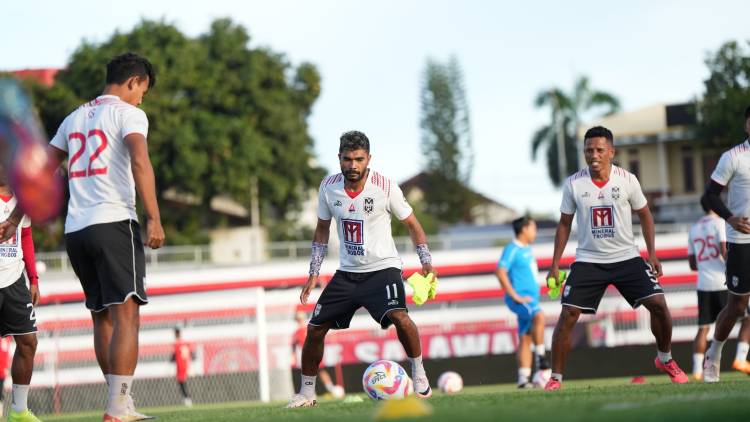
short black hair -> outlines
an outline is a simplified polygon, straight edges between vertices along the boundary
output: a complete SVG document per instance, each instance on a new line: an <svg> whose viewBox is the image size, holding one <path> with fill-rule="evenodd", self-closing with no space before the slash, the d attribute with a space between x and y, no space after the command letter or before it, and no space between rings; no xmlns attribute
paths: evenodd
<svg viewBox="0 0 750 422"><path fill-rule="evenodd" d="M348 131L341 135L340 139L340 143L339 154L346 150L353 151L361 149L365 150L369 155L370 149L370 145L368 137L363 133L358 131L352 130L354 131Z"/></svg>
<svg viewBox="0 0 750 422"><path fill-rule="evenodd" d="M534 221L531 217L527 216L522 216L512 221L512 225L515 236L518 236L524 228Z"/></svg>
<svg viewBox="0 0 750 422"><path fill-rule="evenodd" d="M748 106L745 110L745 112L744 114L746 121L749 117L750 119L750 106Z"/></svg>
<svg viewBox="0 0 750 422"><path fill-rule="evenodd" d="M710 204L706 195L702 195L700 199L700 204L704 212L707 213L711 210Z"/></svg>
<svg viewBox="0 0 750 422"><path fill-rule="evenodd" d="M149 77L149 89L155 85L156 81L155 73L152 65L147 59L132 52L129 52L112 58L107 65L106 80L106 84L122 84L130 78L136 76L142 79Z"/></svg>
<svg viewBox="0 0 750 422"><path fill-rule="evenodd" d="M613 143L613 135L611 131L605 127L601 126L596 126L587 130L584 136L584 141L588 139L599 137L603 137L607 139L611 143Z"/></svg>

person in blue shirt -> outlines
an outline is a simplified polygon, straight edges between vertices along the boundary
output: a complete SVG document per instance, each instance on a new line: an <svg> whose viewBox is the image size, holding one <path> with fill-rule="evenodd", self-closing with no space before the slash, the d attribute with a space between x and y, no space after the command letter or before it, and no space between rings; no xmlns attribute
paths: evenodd
<svg viewBox="0 0 750 422"><path fill-rule="evenodd" d="M537 281L538 267L530 245L535 241L537 229L535 221L529 217L522 217L513 221L512 225L515 235L515 239L505 247L496 269L496 275L505 293L505 302L511 311L517 315L518 321L518 348L517 352L518 366L518 388L530 388L537 384L543 386L549 376L550 368L545 355L544 336L545 318L539 304L540 292L540 287ZM533 360L537 369L537 373L534 377L534 383L530 382L532 367L532 342L533 346Z"/></svg>

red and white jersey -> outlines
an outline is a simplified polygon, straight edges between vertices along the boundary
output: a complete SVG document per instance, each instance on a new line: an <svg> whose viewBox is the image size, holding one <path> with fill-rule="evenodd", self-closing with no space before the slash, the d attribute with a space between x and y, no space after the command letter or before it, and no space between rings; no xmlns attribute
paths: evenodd
<svg viewBox="0 0 750 422"><path fill-rule="evenodd" d="M174 355L176 367L176 376L179 382L184 382L188 378L190 365L192 358L192 351L190 345L181 341L176 341L174 345Z"/></svg>
<svg viewBox="0 0 750 422"><path fill-rule="evenodd" d="M12 339L12 336L7 336L9 337L0 338L0 379L5 379L8 375L8 369L12 361L10 354L10 347ZM1 384L0 388L2 388Z"/></svg>
<svg viewBox="0 0 750 422"><path fill-rule="evenodd" d="M27 215L23 217L13 236L4 242L0 242L0 289L11 285L17 281L24 271L23 252L21 241L21 232L22 228L30 227L31 223ZM11 197L7 202L0 197L0 206L3 210L0 210L0 222L6 221L14 209L17 201L15 197Z"/></svg>
<svg viewBox="0 0 750 422"><path fill-rule="evenodd" d="M340 270L350 272L371 272L393 267L402 269L402 263L393 240L391 228L391 214L401 221L412 215L413 210L406 200L398 184L374 171L369 171L363 190L354 196L344 190L345 177L341 173L325 178L320 185L318 211L318 217L323 220L336 219L340 244Z"/></svg>
<svg viewBox="0 0 750 422"><path fill-rule="evenodd" d="M146 115L142 110L121 100L117 96L102 95L78 108L64 120L51 142L53 146L68 153L68 162L70 199L65 227L65 233L75 232L91 225L132 219L137 221L136 209L135 185L132 173L130 154L123 140L128 134L139 133L147 137L148 123Z"/></svg>
<svg viewBox="0 0 750 422"><path fill-rule="evenodd" d="M647 201L635 176L623 169L613 165L608 182L601 187L594 183L587 168L580 171L567 178L563 185L563 196L560 212L571 215L577 214L578 238L578 247L576 253L576 261L596 263L608 263L619 262L639 256L639 250L634 240L632 228L632 211L641 209L647 205Z"/></svg>
<svg viewBox="0 0 750 422"><path fill-rule="evenodd" d="M727 241L725 220L715 215L705 215L690 229L688 240L688 254L695 256L698 272L697 290L704 291L713 291L726 290L726 264L721 252L720 244Z"/></svg>
<svg viewBox="0 0 750 422"><path fill-rule="evenodd" d="M720 184L728 187L728 207L732 214L737 216L750 217L750 141L746 141L723 153L714 171L711 176L711 179ZM738 232L731 227L731 225L726 225L728 243L750 243L750 235Z"/></svg>

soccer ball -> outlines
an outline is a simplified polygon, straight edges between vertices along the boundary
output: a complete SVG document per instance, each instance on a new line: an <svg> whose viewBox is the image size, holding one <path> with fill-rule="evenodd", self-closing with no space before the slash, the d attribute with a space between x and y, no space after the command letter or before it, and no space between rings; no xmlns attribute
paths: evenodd
<svg viewBox="0 0 750 422"><path fill-rule="evenodd" d="M457 373L452 371L442 373L438 379L437 385L439 389L444 393L448 394L452 394L457 393L462 390L463 386L463 381L461 376Z"/></svg>
<svg viewBox="0 0 750 422"><path fill-rule="evenodd" d="M380 360L371 364L365 371L363 377L363 388L370 398L377 400L403 399L411 394L413 388L412 383L406 372L398 363L387 360Z"/></svg>
<svg viewBox="0 0 750 422"><path fill-rule="evenodd" d="M551 377L551 369L545 369L543 370L537 370L532 378L532 382L535 387L540 388L544 388Z"/></svg>

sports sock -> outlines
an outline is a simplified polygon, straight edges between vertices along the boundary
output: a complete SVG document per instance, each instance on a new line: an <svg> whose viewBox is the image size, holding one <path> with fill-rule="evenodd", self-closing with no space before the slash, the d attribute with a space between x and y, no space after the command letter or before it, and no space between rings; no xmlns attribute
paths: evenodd
<svg viewBox="0 0 750 422"><path fill-rule="evenodd" d="M415 379L418 377L426 377L426 373L423 364L422 355L412 358L407 358L410 363L412 371L412 378Z"/></svg>
<svg viewBox="0 0 750 422"><path fill-rule="evenodd" d="M693 356L693 374L699 375L698 374L703 374L703 366L704 354L702 353L694 353Z"/></svg>
<svg viewBox="0 0 750 422"><path fill-rule="evenodd" d="M13 411L18 412L23 412L27 410L27 402L29 389L29 385L12 384L12 401L11 406Z"/></svg>
<svg viewBox="0 0 750 422"><path fill-rule="evenodd" d="M658 359L659 359L662 364L665 364L671 360L672 360L672 356L671 351L667 352L662 352L657 350Z"/></svg>
<svg viewBox="0 0 750 422"><path fill-rule="evenodd" d="M538 344L534 346L534 351L537 356L544 356L546 352L545 347L546 346L542 343L543 344Z"/></svg>
<svg viewBox="0 0 750 422"><path fill-rule="evenodd" d="M300 393L306 397L311 399L315 397L315 389L317 376L307 376L303 374L301 376L301 384Z"/></svg>
<svg viewBox="0 0 750 422"><path fill-rule="evenodd" d="M529 382L529 380L531 373L531 368L527 367L526 368L522 367L518 369L518 382L517 382L519 385L524 384Z"/></svg>
<svg viewBox="0 0 750 422"><path fill-rule="evenodd" d="M553 373L551 374L551 378L555 379L559 382L562 382L563 378L563 375L559 373Z"/></svg>
<svg viewBox="0 0 750 422"><path fill-rule="evenodd" d="M721 357L722 349L726 341L721 341L714 339L711 343L709 348L706 354L708 359L712 360L714 362L720 361Z"/></svg>
<svg viewBox="0 0 750 422"><path fill-rule="evenodd" d="M110 374L109 379L109 398L106 413L112 416L120 416L126 413L127 402L127 398L130 394L133 380L133 375L120 375Z"/></svg>
<svg viewBox="0 0 750 422"><path fill-rule="evenodd" d="M747 361L748 352L750 349L750 343L746 342L738 342L737 345L736 355L735 360L743 361Z"/></svg>

